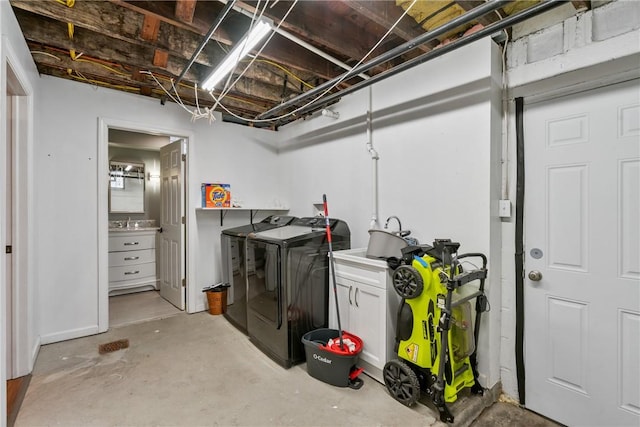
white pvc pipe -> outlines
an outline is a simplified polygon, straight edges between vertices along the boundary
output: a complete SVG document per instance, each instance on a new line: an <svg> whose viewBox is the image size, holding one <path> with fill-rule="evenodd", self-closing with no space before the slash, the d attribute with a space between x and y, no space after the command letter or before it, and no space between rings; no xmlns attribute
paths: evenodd
<svg viewBox="0 0 640 427"><path fill-rule="evenodd" d="M367 124L367 142L366 146L372 160L372 214L369 229L379 229L378 216L378 196L379 192L378 187L378 165L379 155L373 146L372 129L372 87L369 85L369 103L366 120Z"/></svg>

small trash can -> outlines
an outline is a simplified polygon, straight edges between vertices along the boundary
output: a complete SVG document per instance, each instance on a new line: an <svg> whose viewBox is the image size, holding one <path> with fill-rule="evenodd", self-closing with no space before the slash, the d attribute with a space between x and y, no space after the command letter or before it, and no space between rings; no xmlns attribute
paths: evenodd
<svg viewBox="0 0 640 427"><path fill-rule="evenodd" d="M209 313L213 315L217 315L225 313L227 308L227 288L214 288L214 289L206 291L207 299L209 307Z"/></svg>
<svg viewBox="0 0 640 427"><path fill-rule="evenodd" d="M361 387L363 381L358 378L352 378L352 372L359 369L356 367L362 347L362 340L358 337L343 331L343 338L347 337L356 343L355 350L352 354L339 353L332 351L327 346L328 340L339 338L339 330L323 328L311 331L303 335L302 340L305 350L307 369L309 375L328 384L341 387L349 387L357 389Z"/></svg>

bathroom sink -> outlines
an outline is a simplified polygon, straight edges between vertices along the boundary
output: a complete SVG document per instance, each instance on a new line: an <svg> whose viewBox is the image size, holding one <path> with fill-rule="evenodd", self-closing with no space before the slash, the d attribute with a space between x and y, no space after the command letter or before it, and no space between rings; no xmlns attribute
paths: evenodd
<svg viewBox="0 0 640 427"><path fill-rule="evenodd" d="M111 232L125 232L144 231L156 231L160 229L160 227L112 227L108 229Z"/></svg>

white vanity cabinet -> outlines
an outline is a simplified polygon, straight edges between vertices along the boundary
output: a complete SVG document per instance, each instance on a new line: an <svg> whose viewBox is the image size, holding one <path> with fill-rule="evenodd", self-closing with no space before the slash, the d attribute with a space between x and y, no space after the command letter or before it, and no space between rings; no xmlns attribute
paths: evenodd
<svg viewBox="0 0 640 427"><path fill-rule="evenodd" d="M109 292L110 296L155 289L157 289L156 256L155 251L156 233L155 229L138 231L134 230L118 231L110 231L109 236Z"/></svg>
<svg viewBox="0 0 640 427"><path fill-rule="evenodd" d="M367 374L378 381L383 382L382 371L387 361L396 358L394 351L396 321L400 298L393 288L388 267L384 260L370 259L365 257L366 249L362 248L334 252L336 284L338 303L342 329L354 334L363 340L364 346L359 358L358 366L362 366ZM330 279L329 302L329 328L338 329L332 278Z"/></svg>

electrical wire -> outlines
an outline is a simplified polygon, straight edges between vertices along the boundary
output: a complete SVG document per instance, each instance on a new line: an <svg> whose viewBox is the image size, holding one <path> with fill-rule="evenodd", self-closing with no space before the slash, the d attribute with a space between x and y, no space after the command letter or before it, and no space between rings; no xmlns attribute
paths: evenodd
<svg viewBox="0 0 640 427"><path fill-rule="evenodd" d="M213 96L215 102L213 108L215 109L224 97L246 72L269 42L276 32L273 30L268 38L255 56L233 82L234 83L229 84L233 76L233 72L230 72L225 84L218 99ZM260 5L260 0L256 5L249 29L246 34L250 34L257 20L263 17L269 1L265 0L264 6L258 17L256 19ZM277 27L279 29L295 5L297 4L298 0L295 0L278 24ZM234 69L237 67L240 61L234 65Z"/></svg>
<svg viewBox="0 0 640 427"><path fill-rule="evenodd" d="M123 85L116 85L109 83L93 79L90 79L86 77L81 73L76 70L68 69L68 73L71 78L87 82L97 86L102 86L110 88L138 92L139 88L131 86Z"/></svg>
<svg viewBox="0 0 640 427"><path fill-rule="evenodd" d="M74 50L71 50L70 53L71 59L75 62L79 62L88 63L102 67L114 73L121 75L128 75L128 73L118 70L103 63L96 59L87 57L81 58L83 55L83 53L76 55ZM62 60L57 56L48 52L31 50L31 54L40 54L48 56L60 61Z"/></svg>
<svg viewBox="0 0 640 427"><path fill-rule="evenodd" d="M181 82L177 86L182 86L190 89L194 89L196 101L196 109L192 111L186 106L177 93L177 89L173 83L173 79L161 76L159 77L150 71L146 70L139 73L146 74L152 77L157 86L159 86L161 90L156 90L155 93L165 94L175 103L179 105L192 116L191 120L194 121L201 118L208 118L210 123L216 120L212 113L215 111L212 107L200 107L199 104L198 89L197 85L191 86ZM236 97L232 95L227 95L227 98L240 102L261 108L263 106L241 98ZM159 79L170 81L173 89L177 96L175 97L160 83Z"/></svg>
<svg viewBox="0 0 640 427"><path fill-rule="evenodd" d="M77 59L81 56L85 56L84 57L89 59L93 62L98 63L105 64L113 66L120 67L126 70L128 68L121 64L104 60L87 56L83 54L81 54L76 56ZM44 48L51 51L58 52L66 54L70 52L69 51L65 49L56 48L52 46L43 46L43 49Z"/></svg>
<svg viewBox="0 0 640 427"><path fill-rule="evenodd" d="M347 72L337 81L334 84L312 100L288 113L283 114L283 115L268 119L247 119L239 116L228 110L223 104L219 104L226 112L232 116L247 122L250 123L255 123L274 122L293 115L297 112L307 107L318 100L332 90L341 83L348 77L350 78L349 72ZM384 40L412 8L418 0L413 0L411 4L375 45L364 55L352 69L357 68ZM271 39L269 38L267 42ZM261 49L259 53L263 50Z"/></svg>
<svg viewBox="0 0 640 427"><path fill-rule="evenodd" d="M290 76L294 79L310 89L314 88L315 86L308 83L294 73L283 66L275 62L270 60L256 58L255 62L260 62L268 64L274 66L278 68ZM243 61L247 61L245 58Z"/></svg>
<svg viewBox="0 0 640 427"><path fill-rule="evenodd" d="M125 85L118 85L94 79L90 79L84 76L81 72L71 69L67 69L69 76L73 79L89 83L95 86L100 86L115 89L121 89L131 91L139 91L139 88ZM122 65L84 56L82 59L83 53L76 55L74 50L71 50L70 54L74 62L82 62L97 65L119 75L128 75L128 73L116 69L105 64ZM195 89L196 103L198 107L198 114L207 117L209 113L203 113L200 108L198 102L198 93L197 84L195 87L179 82L179 86ZM152 75L157 85L164 90L153 90L153 92L170 96L159 81L154 74L149 71L143 71L140 73ZM38 54L48 56L60 62L61 58L48 52L35 50L31 50L30 54ZM258 107L264 106L233 96L228 96L228 98L239 102L243 102ZM171 81L173 90L178 93L176 88L173 83L173 79L162 76L160 79ZM66 53L66 50L51 48L47 48L52 50ZM176 103L184 105L183 101L178 97Z"/></svg>
<svg viewBox="0 0 640 427"><path fill-rule="evenodd" d="M61 59L55 55L52 54L47 52L41 51L37 51L31 50L30 53L33 54L40 54L44 55L49 56L57 60L57 61L61 61Z"/></svg>
<svg viewBox="0 0 640 427"><path fill-rule="evenodd" d="M155 82L172 101L179 105L186 111L190 114L194 115L195 113L187 108L184 104L180 103L171 93L164 88L164 87L158 80L152 72L148 71L141 71L142 74L146 74L150 75Z"/></svg>
<svg viewBox="0 0 640 427"><path fill-rule="evenodd" d="M180 97L179 93L174 83L174 79L170 78L171 87L176 96L175 97L163 86L152 72L147 70L140 72L151 76L155 83L161 88L163 93L167 95L172 101L180 106L191 115L191 120L194 121L200 118L208 118L209 123L215 121L215 117L213 114L217 105L217 101L212 107L204 107L204 113L200 107L197 92L197 84L194 87L196 102L196 108L193 110L188 109ZM255 23L256 16L260 6L261 1L259 0L255 10L253 18L251 21L249 32ZM257 19L261 18L265 11L268 3L268 0L267 0L260 14ZM227 93L231 89L227 88ZM179 82L179 86L183 83ZM237 83L235 80L233 84ZM228 85L229 80L227 80Z"/></svg>
<svg viewBox="0 0 640 427"><path fill-rule="evenodd" d="M209 93L215 103L211 109L205 108L206 113L199 113L196 111L191 111L182 103L177 101L175 97L171 95L150 71L142 72L150 75L167 96L192 115L192 120L205 116L209 117L210 122L215 119L212 117L213 110L219 106L231 116L243 121L250 123L259 123L272 122L286 118L293 115L320 99L340 84L346 79L351 77L348 72L346 73L330 87L313 99L292 111L276 117L268 119L248 119L238 115L229 110L221 101L225 98L230 90L239 80L258 57L272 38L276 31L272 31L269 37L262 45L260 49L236 79L230 84L233 71L229 76L222 91L217 97L213 94L213 89ZM404 17L414 6L417 0L413 0L411 4L398 19L380 39L358 62L353 68L354 69L360 65L367 58L371 55L393 30ZM260 5L260 0L255 8L250 29L253 27L257 14L259 20L263 15L269 2L267 0L262 10L258 16L258 12ZM277 25L278 30L299 0L295 0Z"/></svg>
<svg viewBox="0 0 640 427"><path fill-rule="evenodd" d="M279 69L291 77L305 86L311 89L315 88L315 86L305 81L300 77L296 74L282 65L277 63L277 62L265 59L257 58L256 56L255 62L259 62L268 64L273 66ZM230 51L216 39L216 42L222 51L226 54ZM243 58L241 62L246 62L251 60Z"/></svg>
<svg viewBox="0 0 640 427"><path fill-rule="evenodd" d="M100 66L114 73L121 75L128 75L128 73L118 70L101 63L94 60L83 58L85 59L80 59L78 55L75 60L73 58L74 62L80 62L89 63Z"/></svg>

